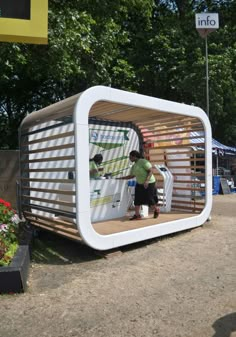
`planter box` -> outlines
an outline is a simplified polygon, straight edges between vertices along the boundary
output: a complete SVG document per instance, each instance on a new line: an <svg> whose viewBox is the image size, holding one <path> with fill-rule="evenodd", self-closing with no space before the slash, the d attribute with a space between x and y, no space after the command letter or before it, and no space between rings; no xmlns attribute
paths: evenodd
<svg viewBox="0 0 236 337"><path fill-rule="evenodd" d="M32 238L33 231L31 225L25 224L22 229L22 233L19 246L9 266L0 267L0 293L20 293L25 291L27 287L27 280L29 271L30 261L30 245Z"/></svg>
<svg viewBox="0 0 236 337"><path fill-rule="evenodd" d="M28 245L20 245L10 265L5 267L0 267L0 293L18 293L23 292L26 290L28 274L30 262L29 247Z"/></svg>

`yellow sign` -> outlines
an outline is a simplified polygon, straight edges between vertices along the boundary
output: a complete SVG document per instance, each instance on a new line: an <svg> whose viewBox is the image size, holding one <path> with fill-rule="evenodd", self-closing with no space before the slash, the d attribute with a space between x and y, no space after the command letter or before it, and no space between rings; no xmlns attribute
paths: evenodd
<svg viewBox="0 0 236 337"><path fill-rule="evenodd" d="M90 201L90 207L95 207L100 205L104 205L110 203L112 203L113 197L113 195L107 195L109 196L105 196L100 198L94 199Z"/></svg>
<svg viewBox="0 0 236 337"><path fill-rule="evenodd" d="M5 42L17 42L39 44L48 44L48 0L2 0L0 3L0 41Z"/></svg>

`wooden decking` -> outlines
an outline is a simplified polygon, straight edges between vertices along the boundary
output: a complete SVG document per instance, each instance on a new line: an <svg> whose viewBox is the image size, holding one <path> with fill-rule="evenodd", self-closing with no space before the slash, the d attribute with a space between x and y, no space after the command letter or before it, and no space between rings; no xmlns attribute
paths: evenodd
<svg viewBox="0 0 236 337"><path fill-rule="evenodd" d="M155 220L151 214L147 217L140 220L130 221L129 219L132 214L130 211L125 217L93 223L93 227L98 234L103 235L107 235L117 233L150 226L180 219L190 218L196 215L196 213L191 213L172 211L168 213L160 213L159 217ZM27 219L31 224L35 226L55 233L76 241L81 240L81 238L75 224L73 222L69 222L59 218L60 217L52 217L50 218L43 216L32 214L31 212L27 212Z"/></svg>
<svg viewBox="0 0 236 337"><path fill-rule="evenodd" d="M169 213L160 213L159 217L156 219L154 219L151 213L147 218L143 218L142 220L130 221L129 218L131 214L126 216L122 218L110 220L94 223L93 226L97 233L103 235L107 235L126 231L134 229L146 227L151 226L155 224L159 224L180 219L189 218L194 216L197 214L182 212L173 211Z"/></svg>

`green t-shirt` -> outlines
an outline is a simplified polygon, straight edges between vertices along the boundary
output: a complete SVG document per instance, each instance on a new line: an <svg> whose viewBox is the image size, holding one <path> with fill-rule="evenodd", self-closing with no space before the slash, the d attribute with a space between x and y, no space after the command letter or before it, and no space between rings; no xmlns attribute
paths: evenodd
<svg viewBox="0 0 236 337"><path fill-rule="evenodd" d="M144 184L144 183L147 178L148 173L147 171L152 168L152 166L150 162L148 160L144 159L139 159L138 161L134 163L131 169L130 174L130 175L135 176L138 184ZM155 178L153 174L152 174L149 180L149 183L153 183L155 182Z"/></svg>
<svg viewBox="0 0 236 337"><path fill-rule="evenodd" d="M99 173L98 168L96 164L92 159L89 163L89 169L92 170L96 170L96 172L91 174L90 173L90 178L93 179L95 179L99 177L100 176Z"/></svg>

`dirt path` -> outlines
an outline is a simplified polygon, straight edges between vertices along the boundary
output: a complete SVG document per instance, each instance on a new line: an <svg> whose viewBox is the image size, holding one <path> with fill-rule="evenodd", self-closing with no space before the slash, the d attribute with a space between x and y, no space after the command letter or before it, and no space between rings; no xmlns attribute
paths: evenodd
<svg viewBox="0 0 236 337"><path fill-rule="evenodd" d="M60 256L55 258L50 264L36 262L32 264L29 281L29 289L25 294L0 297L0 337L34 337L38 336L57 337L129 337L133 336L138 337L236 337L236 194L214 197L212 220L200 228L154 242L148 245L142 244L109 259L96 258L92 251L87 248L66 243L62 240L56 243L61 245Z"/></svg>

